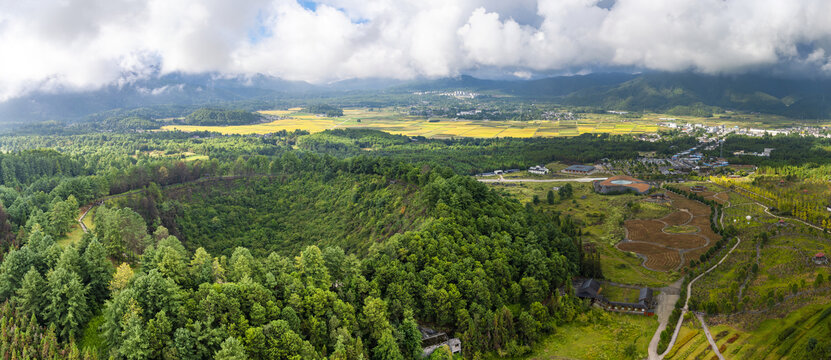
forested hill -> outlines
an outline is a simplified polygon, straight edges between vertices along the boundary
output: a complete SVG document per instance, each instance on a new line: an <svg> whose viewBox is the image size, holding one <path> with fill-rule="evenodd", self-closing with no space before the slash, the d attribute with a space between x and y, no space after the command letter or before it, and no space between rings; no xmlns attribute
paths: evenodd
<svg viewBox="0 0 831 360"><path fill-rule="evenodd" d="M210 108L201 108L191 113L184 118L183 123L191 125L212 126L243 125L256 123L262 120L261 116L251 112L240 110L229 110Z"/></svg>
<svg viewBox="0 0 831 360"><path fill-rule="evenodd" d="M308 245L336 245L351 253L365 254L373 243L382 241L397 233L415 229L426 217L426 205L417 181L413 184L404 181L388 180L383 175L321 172L311 171L281 175L252 175L241 178L220 179L173 187L155 196L125 198L121 203L142 214L150 224L159 221L184 242L190 251L202 246L211 253L229 255L237 245L248 247L255 255L266 256L273 251L289 257Z"/></svg>
<svg viewBox="0 0 831 360"><path fill-rule="evenodd" d="M0 267L0 314L5 325L19 335L14 343L9 336L0 336L9 358L72 358L84 352L88 358L147 359L231 359L233 355L251 359L416 359L421 354L421 335L416 326L421 322L461 338L466 357L474 358L493 350L510 357L526 353L529 345L586 309L576 298L555 291L578 273L582 260L579 232L568 219L536 211L500 194L469 177L456 175L449 170L392 162L383 158L360 157L341 160L325 156L296 157L292 153L247 165L248 175L268 173L259 179L212 183L215 189L190 192L186 184L162 190L152 184L128 205L157 200L160 217L150 224L129 207L119 208L113 203L97 208L93 231L74 244L58 245L39 223L30 225L24 242L6 254ZM319 240L299 226L284 226L290 221L320 221L331 228L321 242L335 245L356 223L368 230L353 238L362 251L345 251L339 246L308 246L297 252L291 244L268 254L270 243ZM211 240L233 237L234 241L215 244L216 252L172 235L162 224L167 209L194 206L175 213L184 236L190 231L219 234ZM248 222L267 227L273 219L275 232L255 232ZM332 225L354 215L357 219L341 227ZM332 189L319 194L322 182L333 183ZM49 225L52 217L41 217L37 221ZM218 213L196 207L211 205ZM111 259L122 263L114 271ZM247 167L233 167L244 174Z"/></svg>

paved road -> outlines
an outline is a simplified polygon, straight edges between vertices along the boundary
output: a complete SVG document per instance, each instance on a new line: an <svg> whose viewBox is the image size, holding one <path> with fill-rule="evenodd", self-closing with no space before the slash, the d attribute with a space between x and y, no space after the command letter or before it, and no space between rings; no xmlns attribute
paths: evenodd
<svg viewBox="0 0 831 360"><path fill-rule="evenodd" d="M478 178L477 180L481 182L491 183L506 182L543 182L541 183L550 182L579 182L583 183L596 181L601 180L605 180L608 178L569 178L547 179L513 179L509 178L491 179Z"/></svg>
<svg viewBox="0 0 831 360"><path fill-rule="evenodd" d="M710 345L717 357L721 360L725 360L724 356L720 352L717 345L704 321L704 319L702 315L696 312L696 316L699 320L701 324L707 339Z"/></svg>
<svg viewBox="0 0 831 360"><path fill-rule="evenodd" d="M648 351L649 359L654 360L661 359L657 353L658 342L660 341L660 335L664 330L668 324L669 318L674 308L674 305L680 297L678 291L672 291L673 294L668 294L670 291L662 290L657 299L658 303L655 310L659 321L659 326L649 344ZM679 279L669 287L676 290L680 290L683 279Z"/></svg>
<svg viewBox="0 0 831 360"><path fill-rule="evenodd" d="M661 354L657 354L657 345L660 338L660 334L667 326L662 322L658 329L655 333L648 349L648 360L660 360L664 358L674 346L683 323L684 316L688 311L688 305L692 290L692 285L698 280L713 270L725 261L730 254L736 249L741 242L741 238L737 237L736 243L724 256L720 261L688 283L686 297L684 306L680 315L674 331L666 350ZM724 359L713 341L711 342L714 352L719 358ZM709 332L702 318L701 322L705 332ZM723 215L720 221L723 227Z"/></svg>

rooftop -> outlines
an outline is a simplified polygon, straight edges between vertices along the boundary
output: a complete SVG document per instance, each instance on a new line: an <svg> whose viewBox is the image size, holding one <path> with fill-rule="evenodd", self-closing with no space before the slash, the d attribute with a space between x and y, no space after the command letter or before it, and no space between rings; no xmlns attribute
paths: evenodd
<svg viewBox="0 0 831 360"><path fill-rule="evenodd" d="M571 165L564 170L567 171L589 172L595 170L595 167L590 165Z"/></svg>
<svg viewBox="0 0 831 360"><path fill-rule="evenodd" d="M617 175L609 178L605 180L600 181L600 185L607 186L624 186L632 188L636 190L641 193L648 191L652 186L641 180L629 176L621 175Z"/></svg>

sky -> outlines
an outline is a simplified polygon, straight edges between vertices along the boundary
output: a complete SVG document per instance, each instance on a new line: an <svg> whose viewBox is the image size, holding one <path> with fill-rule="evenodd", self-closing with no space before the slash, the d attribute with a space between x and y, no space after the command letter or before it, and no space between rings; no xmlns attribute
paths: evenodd
<svg viewBox="0 0 831 360"><path fill-rule="evenodd" d="M351 0L0 0L0 102L35 91L64 92L92 90L105 86L124 86L141 79L173 73L209 73L232 77L262 74L289 80L316 83L365 78L413 79L446 77L478 72L519 79L550 75L579 74L612 69L687 71L709 74L733 74L770 69L786 74L831 75L831 0Z"/></svg>

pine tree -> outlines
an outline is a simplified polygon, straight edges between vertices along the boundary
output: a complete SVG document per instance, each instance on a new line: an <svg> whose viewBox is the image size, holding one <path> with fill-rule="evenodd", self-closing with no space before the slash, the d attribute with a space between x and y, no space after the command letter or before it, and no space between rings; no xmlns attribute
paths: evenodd
<svg viewBox="0 0 831 360"><path fill-rule="evenodd" d="M408 359L420 359L422 354L421 340L422 336L419 330L416 322L412 316L412 312L408 311L404 320L401 325L400 331L401 335L402 351L403 356Z"/></svg>
<svg viewBox="0 0 831 360"><path fill-rule="evenodd" d="M145 333L141 318L135 309L127 314L124 322L122 335L121 336L123 341L119 349L119 353L125 358L131 360L139 360L148 359L151 353L150 345L145 337Z"/></svg>
<svg viewBox="0 0 831 360"><path fill-rule="evenodd" d="M204 248L200 247L194 253L193 258L190 262L188 272L193 286L196 287L200 284L208 282L208 283L213 282L213 277L212 260L209 254Z"/></svg>
<svg viewBox="0 0 831 360"><path fill-rule="evenodd" d="M245 352L242 342L235 337L228 337L221 345L221 349L215 353L214 358L216 360L247 360L248 358Z"/></svg>
<svg viewBox="0 0 831 360"><path fill-rule="evenodd" d="M23 279L21 286L16 293L16 302L18 306L18 310L24 315L29 314L34 315L44 309L46 300L43 294L46 285L46 281L38 271L32 266Z"/></svg>
<svg viewBox="0 0 831 360"><path fill-rule="evenodd" d="M390 331L385 331L381 336L378 342L378 344L373 350L373 360L402 360L404 359L402 355L399 350L398 346L395 340Z"/></svg>
<svg viewBox="0 0 831 360"><path fill-rule="evenodd" d="M331 281L321 250L316 246L312 245L305 248L300 254L297 260L299 271L302 279L307 286L313 286L322 289L328 289L331 285Z"/></svg>
<svg viewBox="0 0 831 360"><path fill-rule="evenodd" d="M58 266L48 275L48 284L47 289L48 297L46 309L46 317L50 323L56 325L58 335L65 340L78 334L80 330L80 326L87 321L89 314L88 306L86 296L86 289L83 285L80 278L76 273L68 271L64 266Z"/></svg>
<svg viewBox="0 0 831 360"><path fill-rule="evenodd" d="M108 287L113 278L114 268L112 264L106 257L106 251L102 244L97 239L93 238L87 246L83 256L83 266L86 284L88 284L89 296L94 304L102 303L109 295Z"/></svg>

